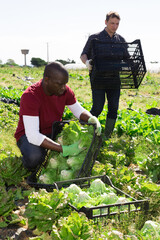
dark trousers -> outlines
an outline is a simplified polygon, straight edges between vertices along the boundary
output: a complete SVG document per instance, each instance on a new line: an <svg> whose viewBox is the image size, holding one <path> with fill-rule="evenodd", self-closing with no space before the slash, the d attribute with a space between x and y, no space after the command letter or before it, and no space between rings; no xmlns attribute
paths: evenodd
<svg viewBox="0 0 160 240"><path fill-rule="evenodd" d="M36 169L37 167L41 165L41 164L45 159L46 153L47 155L47 150L45 148L38 146L32 144L28 142L26 135L24 135L18 140L17 144L22 154L22 160L24 167L31 171L37 170Z"/></svg>
<svg viewBox="0 0 160 240"><path fill-rule="evenodd" d="M97 117L100 115L103 109L105 102L105 94L107 97L108 105L108 109L107 118L116 119L117 117L117 112L119 107L120 89L92 89L92 97L93 103L91 111L90 111L92 115L96 116Z"/></svg>

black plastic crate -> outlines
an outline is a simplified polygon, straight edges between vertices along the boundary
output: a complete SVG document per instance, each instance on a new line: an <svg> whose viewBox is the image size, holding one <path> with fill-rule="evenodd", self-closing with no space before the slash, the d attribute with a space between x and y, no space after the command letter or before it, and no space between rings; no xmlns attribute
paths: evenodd
<svg viewBox="0 0 160 240"><path fill-rule="evenodd" d="M92 180L99 179L100 179L107 185L113 188L117 193L117 195L122 195L133 200L124 203L120 203L91 207L89 208L84 206L79 209L76 208L76 207L69 203L69 206L74 210L78 212L83 212L88 218L89 219L93 219L94 223L98 223L100 220L102 223L106 223L108 218L116 217L117 220L121 220L122 215L127 214L127 216L131 217L138 213L142 213L142 214L146 215L149 209L149 199L144 199L138 200L132 197L128 194L122 191L113 185L109 177L105 175L101 175L103 176L98 176L79 178L63 181L54 182L52 185L46 184L33 184L33 187L44 188L47 190L51 191L54 189L61 190L62 188L66 188L70 186L71 184L75 184L81 188L89 188L90 184L91 184ZM127 209L122 209L123 206L127 206ZM99 213L94 214L95 210L97 213L97 209ZM117 210L117 211L113 210L116 206ZM134 205L134 209L132 208Z"/></svg>
<svg viewBox="0 0 160 240"><path fill-rule="evenodd" d="M111 204L92 207L89 208L84 206L82 208L78 209L74 206L71 204L69 204L72 209L78 212L82 212L85 213L88 218L89 219L93 219L95 224L99 221L103 222L107 221L105 220L114 216L119 220L122 215L123 214L127 214L129 217L131 214L135 214L141 212L142 212L146 215L149 209L149 199L144 199L138 200L132 197L128 194L122 191L113 185L109 177L105 175L101 176L97 176L91 177L80 178L64 181L60 181L56 182L52 185L53 189L55 189L59 190L63 188L69 187L71 184L75 184L81 188L88 188L93 180L97 179L97 178L102 180L105 184L110 186L117 191L117 195L122 195L133 200L123 203ZM95 211L99 210L99 214L95 214L94 212ZM127 206L127 209L122 209L123 206ZM118 211L112 211L116 206L117 210ZM134 209L131 208L134 206Z"/></svg>
<svg viewBox="0 0 160 240"><path fill-rule="evenodd" d="M55 189L59 190L63 188L69 187L71 184L75 184L81 188L88 188L93 180L97 179L97 178L102 180L105 184L111 186L117 193L117 195L122 195L126 197L131 199L133 201L124 202L126 203L121 203L106 205L97 206L88 208L88 207L83 206L82 208L78 209L74 206L71 204L69 204L72 209L78 212L82 212L85 213L88 218L89 219L93 219L95 223L99 221L99 220L102 221L106 220L106 219L114 216L118 218L119 221L122 214L126 214L130 216L133 213L142 212L142 210L144 214L147 214L149 207L149 199L144 199L138 200L132 197L128 194L122 191L113 185L109 177L105 175L101 175L103 176L97 176L81 178L64 181L60 181L56 182L52 185L53 189ZM117 207L117 211L112 211L113 207L114 208ZM94 212L95 211L99 210L99 214L95 214ZM127 209L122 209L123 206L127 206ZM134 206L134 209L132 209L132 206Z"/></svg>
<svg viewBox="0 0 160 240"><path fill-rule="evenodd" d="M122 89L138 89L146 73L146 68L142 49L140 40L136 40L132 42L128 43L117 43L111 42L101 41L97 39L92 39L93 61L93 69L90 76L91 78L91 83L92 87L96 88L101 86L109 88L117 87L118 83Z"/></svg>
<svg viewBox="0 0 160 240"><path fill-rule="evenodd" d="M98 154L102 141L102 137L96 135L95 130L96 129L95 124L88 123L81 121L79 122L83 125L92 125L94 130L94 132L90 147L89 148L85 158L83 162L82 166L79 171L77 175L77 178L87 177L90 176L92 169ZM54 189L55 188L54 184L49 184L39 183L37 182L41 172L44 166L45 167L46 166L48 158L48 156L46 156L46 158L38 170L32 173L31 176L28 177L27 182L30 186L37 188L35 189L43 188L47 189L49 191ZM69 124L70 121L55 121L52 127L52 139L55 140L57 135L61 132L65 124Z"/></svg>

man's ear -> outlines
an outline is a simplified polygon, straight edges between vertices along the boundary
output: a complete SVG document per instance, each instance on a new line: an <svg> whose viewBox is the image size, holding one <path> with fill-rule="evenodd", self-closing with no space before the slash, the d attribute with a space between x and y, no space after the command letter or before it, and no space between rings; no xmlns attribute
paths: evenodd
<svg viewBox="0 0 160 240"><path fill-rule="evenodd" d="M46 85L48 82L49 77L48 79L48 77L44 77L43 80Z"/></svg>

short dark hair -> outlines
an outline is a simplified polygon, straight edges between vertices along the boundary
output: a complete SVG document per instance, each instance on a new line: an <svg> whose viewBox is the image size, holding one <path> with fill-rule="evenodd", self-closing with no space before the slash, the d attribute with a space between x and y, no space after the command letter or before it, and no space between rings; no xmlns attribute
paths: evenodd
<svg viewBox="0 0 160 240"><path fill-rule="evenodd" d="M62 64L59 62L52 62L48 64L47 64L44 70L44 74L43 77L52 77L54 75L55 77L55 75L60 73L66 76L67 77L68 77L68 73L66 69L64 68L63 64Z"/></svg>
<svg viewBox="0 0 160 240"><path fill-rule="evenodd" d="M106 18L107 22L110 18L116 18L120 20L120 16L117 12L111 11L110 12L106 14Z"/></svg>

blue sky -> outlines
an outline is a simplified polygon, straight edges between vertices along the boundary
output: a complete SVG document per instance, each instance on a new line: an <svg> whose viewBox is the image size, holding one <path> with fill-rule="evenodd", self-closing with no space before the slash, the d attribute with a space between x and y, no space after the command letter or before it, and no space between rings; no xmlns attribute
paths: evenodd
<svg viewBox="0 0 160 240"><path fill-rule="evenodd" d="M24 57L21 52L21 49L29 49L29 53L27 56L27 64L30 65L30 61L32 57L39 57L47 61L47 44L48 42L49 56L49 61L53 61L57 59L72 59L79 63L80 59L79 57L89 34L91 34L103 30L105 26L105 19L106 13L112 10L118 12L121 17L120 25L117 32L123 36L128 43L140 38L143 51L146 62L153 61L160 61L160 19L159 15L160 9L160 0L154 0L150 1L142 0L136 0L132 1L124 0L116 0L112 1L102 0L63 0L59 1L55 0L4 0L6 1L0 0L0 43L0 59L4 64L9 59L13 59L17 64L24 65Z"/></svg>

